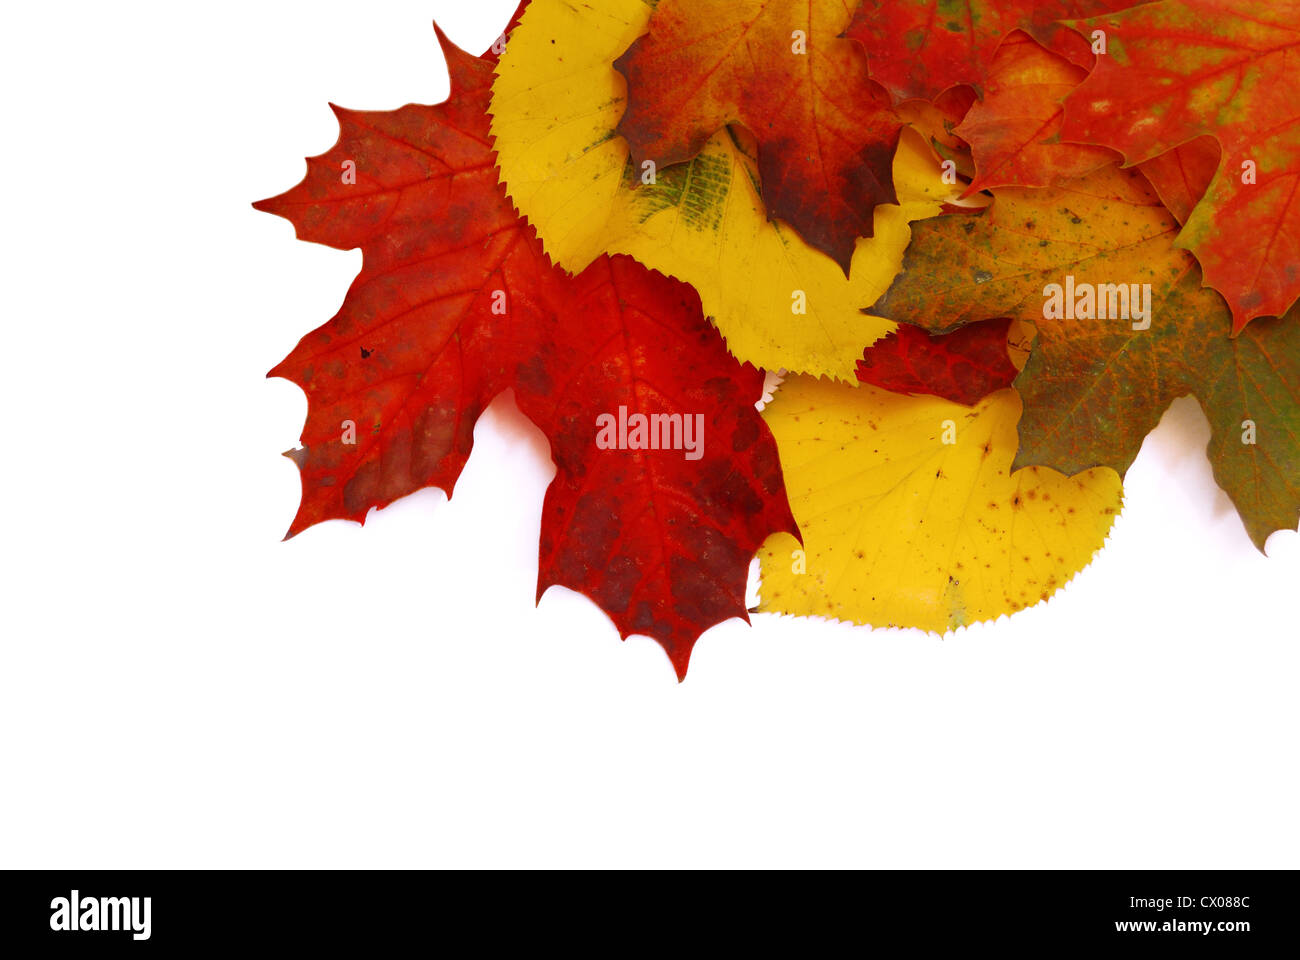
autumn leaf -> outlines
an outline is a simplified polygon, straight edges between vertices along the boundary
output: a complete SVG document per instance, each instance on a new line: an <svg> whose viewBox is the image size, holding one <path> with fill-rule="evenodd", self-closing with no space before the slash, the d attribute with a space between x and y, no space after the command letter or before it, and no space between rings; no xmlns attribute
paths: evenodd
<svg viewBox="0 0 1300 960"><path fill-rule="evenodd" d="M859 380L892 392L936 396L961 404L972 405L989 394L1012 385L1019 371L1009 352L1008 337L1014 321L1004 318L968 325L946 335L931 335L917 327L906 324L866 349L856 372Z"/></svg>
<svg viewBox="0 0 1300 960"><path fill-rule="evenodd" d="M444 104L380 112L338 111L341 139L328 153L308 161L308 176L298 187L255 206L293 221L300 238L363 251L363 267L336 317L306 337L272 373L301 385L310 403L301 449L290 454L300 467L304 498L289 535L332 517L363 521L369 509L433 484L451 493L471 450L475 420L496 394L513 387L518 407L547 435L557 470L543 506L538 593L557 583L585 593L609 614L622 635L645 634L661 642L681 677L699 632L732 616L747 618L744 600L748 565L755 549L771 531L794 531L773 439L753 406L762 394L762 374L730 359L690 288L623 257L599 258L575 278L552 266L498 183L486 116L493 62L466 55L439 34L451 76L453 96Z"/></svg>
<svg viewBox="0 0 1300 960"><path fill-rule="evenodd" d="M937 633L1018 611L1050 596L1086 565L1102 546L1123 501L1119 478L1103 467L1070 478L1047 468L1012 469L1020 402L1014 389L999 390L972 407L933 397L907 397L864 384L858 390L801 376L785 381L763 413L779 445L792 507L804 536L802 545L784 534L770 538L761 550L760 611L823 616L879 627L917 627Z"/></svg>
<svg viewBox="0 0 1300 960"><path fill-rule="evenodd" d="M1300 0L1260 3L1255 0L1165 0L1076 24L1077 30L1106 32L1108 51L1085 81L1066 100L1061 139L1107 146L1121 152L1128 164L1140 164L1200 136L1212 136L1223 151L1217 173L1178 236L1177 245L1195 254L1208 284L1223 294L1232 309L1232 332L1240 332L1252 318L1285 314L1300 296L1300 71L1295 64L1300 54Z"/></svg>
<svg viewBox="0 0 1300 960"><path fill-rule="evenodd" d="M1181 224L1185 224L1195 206L1204 195L1215 175L1220 163L1220 149L1213 137L1201 136L1136 166L1154 188L1164 205Z"/></svg>
<svg viewBox="0 0 1300 960"><path fill-rule="evenodd" d="M1062 118L1061 100L1086 76L1086 72L1045 49L1024 33L1016 30L999 47L991 65L985 98L973 103L963 122L952 131L970 144L977 173L966 192L971 193L1007 185L1026 186L1052 186L1076 178L1119 159L1116 153L1106 148L1057 142Z"/></svg>
<svg viewBox="0 0 1300 960"><path fill-rule="evenodd" d="M968 163L970 150L969 144L953 132L962 121L977 98L972 88L968 86L952 87L933 102L913 99L902 102L896 108L901 119L929 140L945 159L959 154L964 155L964 161L957 164L964 177L973 176L973 164Z"/></svg>
<svg viewBox="0 0 1300 960"><path fill-rule="evenodd" d="M901 126L883 89L868 79L863 51L840 36L849 24L849 7L841 0L658 0L646 35L636 40L614 64L627 79L627 108L617 128L628 140L635 169L650 161L660 169L696 157L713 135L729 124L741 124L757 139L759 176L768 215L792 225L808 243L830 255L848 275L857 237L873 236L873 209L897 202L891 165Z"/></svg>
<svg viewBox="0 0 1300 960"><path fill-rule="evenodd" d="M968 84L983 92L997 47L1010 32L1021 30L1074 65L1088 70L1094 59L1090 43L1084 37L1056 22L1063 19L1085 17L1129 6L1134 0L862 0L845 35L860 42L867 52L870 77L884 85L897 101L912 98L932 100L954 85Z"/></svg>
<svg viewBox="0 0 1300 960"><path fill-rule="evenodd" d="M1208 454L1217 481L1234 502L1254 543L1261 549L1272 530L1295 528L1300 510L1300 324L1292 317L1255 321L1240 337L1229 337L1229 313L1220 295L1203 286L1194 258L1173 246L1178 226L1138 170L1108 167L1058 189L1003 189L987 211L976 217L941 218L916 224L902 274L874 311L939 333L984 318L1010 316L1037 324L1037 337L1031 357L1016 383L1025 403L1016 465L1041 464L1071 473L1101 464L1124 473L1172 400L1189 393L1197 397L1212 427Z"/></svg>
<svg viewBox="0 0 1300 960"><path fill-rule="evenodd" d="M630 163L628 146L615 130L625 105L625 85L611 61L648 27L653 6L641 0L608 0L596 7L543 0L530 6L499 65L492 101L492 124L504 183L522 214L536 227L548 253L564 268L578 272L603 253L623 253L694 286L735 357L766 369L788 369L852 382L863 348L895 328L893 324L863 314L861 308L884 293L898 267L910 236L906 221L939 213L941 201L959 188L942 184L938 161L918 136L910 132L902 138L894 166L902 206L877 208L874 238L858 240L849 277L784 224L766 219L752 141L740 127L716 132L692 161L659 170L653 183L642 183L642 171Z"/></svg>

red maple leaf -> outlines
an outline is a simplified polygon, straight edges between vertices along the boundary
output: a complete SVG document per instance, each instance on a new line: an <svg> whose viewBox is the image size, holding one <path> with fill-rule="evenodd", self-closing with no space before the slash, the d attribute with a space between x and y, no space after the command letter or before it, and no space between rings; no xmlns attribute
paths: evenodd
<svg viewBox="0 0 1300 960"><path fill-rule="evenodd" d="M858 380L897 393L931 395L972 406L987 395L1012 384L1019 372L1008 352L1008 334L1012 320L996 319L968 325L948 334L932 335L917 327L906 324L867 348L857 370Z"/></svg>
<svg viewBox="0 0 1300 960"><path fill-rule="evenodd" d="M1056 186L1119 160L1118 155L1108 148L1057 142L1062 116L1060 102L1086 75L1086 71L1047 50L1022 31L1013 31L998 48L988 72L984 98L973 103L962 122L952 132L969 142L977 172L965 195L1004 186Z"/></svg>
<svg viewBox="0 0 1300 960"><path fill-rule="evenodd" d="M1004 38L1012 31L1020 28L1046 47L1079 67L1090 68L1095 58L1086 38L1056 22L1063 19L1092 16L1133 5L1133 0L901 0L862 0L846 36L862 43L867 52L870 77L884 85L897 100L913 98L933 100L953 85L968 84L982 91L996 50Z"/></svg>
<svg viewBox="0 0 1300 960"><path fill-rule="evenodd" d="M694 290L624 257L602 257L576 278L550 265L531 228L518 217L498 182L487 117L493 62L460 51L438 32L451 76L452 96L440 106L410 105L389 113L337 110L341 138L333 149L309 161L306 179L287 193L254 206L290 219L302 239L363 251L363 266L336 317L308 335L272 373L301 385L310 403L301 449L290 454L302 471L303 499L288 535L332 517L363 522L368 511L432 484L451 493L471 450L475 420L497 394L513 387L519 407L548 437L557 471L543 506L538 597L551 584L564 584L593 598L623 634L647 634L663 644L680 678L702 630L733 615L748 620L744 600L748 566L757 547L771 532L795 532L774 441L754 406L762 392L762 373L737 363L704 317ZM628 426L623 450L598 445L606 415ZM654 437L656 449L636 448Z"/></svg>

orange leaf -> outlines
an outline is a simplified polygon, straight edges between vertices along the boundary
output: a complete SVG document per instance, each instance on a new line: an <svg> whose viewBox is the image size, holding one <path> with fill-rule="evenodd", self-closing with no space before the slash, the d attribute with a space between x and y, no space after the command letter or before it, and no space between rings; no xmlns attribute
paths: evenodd
<svg viewBox="0 0 1300 960"><path fill-rule="evenodd" d="M809 244L828 253L848 275L856 238L873 236L873 210L878 204L897 203L891 165L902 126L882 89L868 79L865 58L856 44L840 38L850 16L840 0L660 0L647 32L615 64L628 80L628 107L618 128L630 143L635 170L650 160L659 167L693 158L715 132L731 122L744 125L756 138L763 199L770 217L789 222Z"/></svg>
<svg viewBox="0 0 1300 960"><path fill-rule="evenodd" d="M1117 160L1118 156L1108 148L1056 142L1063 116L1060 102L1086 75L1085 71L1043 48L1024 33L1016 30L1003 42L994 59L984 100L975 102L954 132L970 143L977 173L966 194L1006 185L1031 186L1052 186L1083 175Z"/></svg>

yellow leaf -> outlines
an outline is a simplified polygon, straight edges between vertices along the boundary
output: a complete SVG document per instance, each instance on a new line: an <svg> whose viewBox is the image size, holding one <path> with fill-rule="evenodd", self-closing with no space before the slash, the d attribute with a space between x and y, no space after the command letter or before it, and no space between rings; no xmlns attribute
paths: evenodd
<svg viewBox="0 0 1300 960"><path fill-rule="evenodd" d="M649 266L693 285L735 357L765 369L782 369L856 382L854 369L865 347L894 329L893 323L862 312L883 294L898 271L910 236L908 221L936 215L952 190L941 182L939 162L921 137L905 129L894 163L894 179L901 206L876 207L873 239L858 239L848 279L833 259L807 245L790 226L766 218L750 137L738 128L719 130L692 161L653 171L655 183L643 182L649 172L630 167L627 142L614 131L625 107L626 84L611 64L647 27L653 7L644 0L602 0L601 4L534 0L512 34L493 89L492 126L503 181L520 212L535 226L549 255L566 270L580 271L601 253L627 253Z"/></svg>
<svg viewBox="0 0 1300 960"><path fill-rule="evenodd" d="M881 627L902 626L941 632L1016 611L1049 597L1089 562L1103 543L1123 501L1119 475L1103 466L1069 478L1048 468L1029 467L1011 474L1022 402L1014 389L999 390L971 408L934 397L896 395L865 384L857 390L800 376L784 382L763 414L777 439L791 505L804 538L803 546L787 534L771 537L759 551L762 566L761 611L824 616Z"/></svg>

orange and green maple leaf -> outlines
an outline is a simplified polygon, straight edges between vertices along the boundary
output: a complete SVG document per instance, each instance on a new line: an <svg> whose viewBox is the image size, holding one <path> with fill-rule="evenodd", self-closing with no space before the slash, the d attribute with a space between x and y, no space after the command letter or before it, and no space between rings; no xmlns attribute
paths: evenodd
<svg viewBox="0 0 1300 960"><path fill-rule="evenodd" d="M1189 393L1198 399L1212 427L1208 455L1218 483L1232 499L1253 541L1262 550L1271 531L1295 528L1300 511L1300 324L1295 316L1257 320L1236 338L1229 334L1229 311L1220 295L1203 285L1195 259L1173 244L1179 227L1140 172L1111 166L1055 189L1004 188L980 216L936 218L916 224L902 273L872 312L938 333L992 317L1013 317L1036 324L1037 337L1028 362L1014 384L1025 402L1016 466L1045 465L1069 474L1102 464L1124 473L1171 401Z"/></svg>

